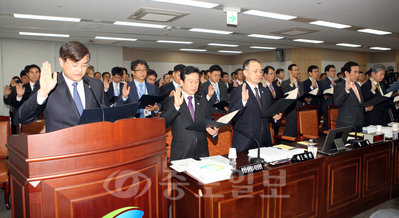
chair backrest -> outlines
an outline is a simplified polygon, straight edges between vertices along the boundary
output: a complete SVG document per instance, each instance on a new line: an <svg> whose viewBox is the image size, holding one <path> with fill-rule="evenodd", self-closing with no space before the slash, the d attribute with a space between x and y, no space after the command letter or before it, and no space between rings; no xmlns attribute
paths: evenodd
<svg viewBox="0 0 399 218"><path fill-rule="evenodd" d="M5 145L8 143L8 139L11 134L11 118L8 116L0 116L0 158L5 158L8 154L8 150Z"/></svg>
<svg viewBox="0 0 399 218"><path fill-rule="evenodd" d="M332 104L327 106L328 122L328 129L335 129L337 125L336 122L338 114L338 112L339 108Z"/></svg>
<svg viewBox="0 0 399 218"><path fill-rule="evenodd" d="M301 140L303 135L312 136L312 138L316 138L319 137L319 127L318 114L318 110L317 106L311 105L303 105L305 106L298 107L296 111L297 111L297 138Z"/></svg>

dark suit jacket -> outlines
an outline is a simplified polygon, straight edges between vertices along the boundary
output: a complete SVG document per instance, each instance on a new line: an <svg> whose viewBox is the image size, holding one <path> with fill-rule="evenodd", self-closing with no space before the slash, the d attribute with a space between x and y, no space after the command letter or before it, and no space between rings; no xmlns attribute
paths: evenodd
<svg viewBox="0 0 399 218"><path fill-rule="evenodd" d="M40 106L37 102L37 92L40 88L40 84L39 81L36 82L34 90L31 96L20 108L18 112L19 121L23 124L28 124L33 122L39 117L41 112L43 112L45 119L46 132L49 132L73 126L78 125L80 119L80 115L74 101L72 96L63 76L62 72L57 78L57 84L53 90L49 94L45 102ZM99 80L89 77L85 77L89 79L91 86L103 106L108 106L104 91L103 83ZM91 91L86 83L84 83L85 97L86 102L85 107L86 109L95 108L99 108L99 107Z"/></svg>
<svg viewBox="0 0 399 218"><path fill-rule="evenodd" d="M324 118L323 121L323 125L322 130L327 130L328 122L328 111L327 106L333 104L333 95L330 95L326 100L323 96L322 98L323 114ZM326 78L321 81L320 81L323 93L326 89L332 88L331 87L331 81L327 76Z"/></svg>
<svg viewBox="0 0 399 218"><path fill-rule="evenodd" d="M275 100L276 100L284 95L283 94L281 87L278 87L278 86L274 81L271 83L275 93ZM264 87L269 91L270 93L270 89L269 87ZM259 84L263 86L262 82L260 83ZM273 102L275 102L274 100Z"/></svg>
<svg viewBox="0 0 399 218"><path fill-rule="evenodd" d="M229 102L228 91L226 86L223 82L219 81L218 84L220 96L220 102L223 101ZM208 102L212 113L226 113L226 111L225 110L221 110L211 106L214 104L218 103L216 95L216 89L214 93ZM198 92L199 95L205 98L207 98L206 97L208 93L208 88L210 84L211 84L209 80L200 85Z"/></svg>
<svg viewBox="0 0 399 218"><path fill-rule="evenodd" d="M351 88L348 95L345 89L346 82L345 80L335 85L334 90L333 101L335 106L339 108L337 120L337 128L351 126L355 126L357 131L362 131L363 124L364 118L364 108L359 102L357 97L355 93ZM359 85L356 82L355 85L357 87L362 103L364 102L362 93Z"/></svg>
<svg viewBox="0 0 399 218"><path fill-rule="evenodd" d="M119 97L117 101L117 105L122 104L136 103L137 102L140 100L138 94L136 86L134 80L133 81L128 83L127 88L131 87L130 88L130 92L126 101L123 101L123 97L121 93L119 96ZM157 87L155 85L145 82L145 87L146 85L148 95L154 95L158 96L159 95ZM154 117L156 113L152 112L151 112L151 117ZM139 116L140 110L139 108L136 115L137 116ZM158 104L159 110L161 110L161 104Z"/></svg>
<svg viewBox="0 0 399 218"><path fill-rule="evenodd" d="M171 83L164 84L162 87L161 85L159 93L161 95L165 93L167 91L173 89L171 90L175 90L175 85L174 87L173 82L169 82Z"/></svg>
<svg viewBox="0 0 399 218"><path fill-rule="evenodd" d="M388 116L387 112L388 106L388 101L385 101L381 103L376 105L375 104L372 111L365 112L364 123L365 126L374 125L381 125L386 126L388 122L387 121ZM375 94L371 92L371 81L370 79L361 86L361 91L365 102L369 101L370 100L374 97L376 96L380 96L381 94L378 89L375 90ZM380 87L384 94L386 94L387 93L385 87L382 82L381 84L380 82Z"/></svg>
<svg viewBox="0 0 399 218"><path fill-rule="evenodd" d="M277 84L278 79L277 79L272 82L273 86L273 87L277 87L275 89L276 91L279 90L277 91L283 95L284 94L282 88L282 87L281 83L279 87Z"/></svg>
<svg viewBox="0 0 399 218"><path fill-rule="evenodd" d="M295 101L297 102L288 107L285 111L286 122L284 131L283 135L285 136L289 136L296 137L297 133L297 123L296 108L304 105L305 104L301 101ZM296 88L295 86L291 87L290 84L290 79L288 79L283 81L281 87L282 87L283 93L293 90ZM297 81L298 83L300 95L298 97L302 96L304 93L304 87L302 82L301 81Z"/></svg>
<svg viewBox="0 0 399 218"><path fill-rule="evenodd" d="M312 97L312 99L310 103L310 105L314 105L318 107L318 111L319 121L323 112L322 103L322 97L318 96L314 96L316 97ZM312 83L312 82L309 78L303 82L304 90L305 94L310 93L308 92L312 91L310 87ZM317 95L322 95L323 91L322 86L320 82L316 80L317 85L319 88Z"/></svg>
<svg viewBox="0 0 399 218"><path fill-rule="evenodd" d="M336 80L335 79L335 84L337 84L343 81L345 81L342 77L340 78Z"/></svg>
<svg viewBox="0 0 399 218"><path fill-rule="evenodd" d="M259 142L260 146L264 147L272 145L269 127L269 122L274 122L274 118L261 118L262 115L270 108L272 104L273 98L269 90L262 86L263 85L258 85L259 90L261 97L262 107L262 111L255 96L248 84L246 86L249 94L249 98L244 108L242 101L242 85L232 90L230 98L229 111L232 112L236 110L240 109L240 111L233 120L234 124L233 140L232 147L236 148L237 152L246 151L250 149L257 148L257 146L255 142L235 130L238 129L252 136Z"/></svg>
<svg viewBox="0 0 399 218"><path fill-rule="evenodd" d="M16 100L17 96L16 87L11 87L11 92L6 100L3 95L3 100L5 104L12 106L15 110L15 111L29 98L32 92L32 90L30 84L31 83L28 83L23 85L24 89L25 87L25 92L20 102Z"/></svg>
<svg viewBox="0 0 399 218"><path fill-rule="evenodd" d="M106 91L106 96L110 105L114 103L115 103L119 96L115 96L117 98L114 98L114 92L113 82L110 82L109 84L109 88L107 92ZM120 95L123 89L123 86L124 84L120 82L119 85L119 91L120 91L119 95Z"/></svg>
<svg viewBox="0 0 399 218"><path fill-rule="evenodd" d="M206 133L197 131L188 130L184 129L194 123L185 100L184 100L178 111L176 109L174 105L174 96L170 97L167 97L164 102L163 110L161 117L165 118L165 122L166 128L171 127L173 138L172 137L170 159L175 160L189 158L193 158L197 159L200 157L204 157L209 156L208 143ZM194 95L195 103L195 122L201 121L204 119L214 120L206 99L198 95Z"/></svg>

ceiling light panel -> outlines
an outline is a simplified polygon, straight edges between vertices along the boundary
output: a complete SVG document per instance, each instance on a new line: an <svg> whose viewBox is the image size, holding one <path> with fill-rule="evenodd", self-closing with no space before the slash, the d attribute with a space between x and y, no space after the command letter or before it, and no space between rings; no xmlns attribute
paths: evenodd
<svg viewBox="0 0 399 218"><path fill-rule="evenodd" d="M18 14L14 14L15 19L16 18L31 19L43 20L58 21L76 22L80 22L81 18L76 18L60 17L48 16L34 15Z"/></svg>
<svg viewBox="0 0 399 218"><path fill-rule="evenodd" d="M392 32L383 31L371 29L361 29L357 31L360 32L372 34L381 35L385 35L392 34Z"/></svg>
<svg viewBox="0 0 399 218"><path fill-rule="evenodd" d="M335 44L338 46L351 47L361 47L361 45L354 44L344 43Z"/></svg>
<svg viewBox="0 0 399 218"><path fill-rule="evenodd" d="M197 28L193 28L188 31L196 32L207 33L220 34L229 35L227 34L231 34L234 32L224 31L217 30L203 29Z"/></svg>
<svg viewBox="0 0 399 218"><path fill-rule="evenodd" d="M113 23L115 24L114 25L130 26L139 27L153 28L157 28L161 29L166 27L166 25L149 24L141 23L127 22L117 21Z"/></svg>
<svg viewBox="0 0 399 218"><path fill-rule="evenodd" d="M224 50L220 50L217 52L224 53L236 53L234 54L242 53L242 51L232 51Z"/></svg>
<svg viewBox="0 0 399 218"><path fill-rule="evenodd" d="M301 42L308 43L319 44L325 42L323 41L315 40L301 39L295 39L292 41Z"/></svg>
<svg viewBox="0 0 399 218"><path fill-rule="evenodd" d="M254 46L250 46L250 48L256 49L260 49L273 50L277 48L275 47L268 47Z"/></svg>
<svg viewBox="0 0 399 218"><path fill-rule="evenodd" d="M377 50L385 50L383 51L391 50L391 48L381 47L370 47L370 49Z"/></svg>
<svg viewBox="0 0 399 218"><path fill-rule="evenodd" d="M323 21L319 20L319 21L310 22L310 24L322 26L341 29L352 27L350 25L340 24L331 22Z"/></svg>
<svg viewBox="0 0 399 218"><path fill-rule="evenodd" d="M239 45L226 44L212 43L207 44L210 46L215 46L230 47L238 47Z"/></svg>
<svg viewBox="0 0 399 218"><path fill-rule="evenodd" d="M266 12L255 10L249 10L245 12L242 13L244 14L258 16L270 18L284 20L289 20L297 18L296 16L285 15L281 14Z"/></svg>
<svg viewBox="0 0 399 218"><path fill-rule="evenodd" d="M55 34L45 33L41 33L25 32L19 32L20 35L36 36L40 36L53 37L68 37L71 35L61 34Z"/></svg>
<svg viewBox="0 0 399 218"><path fill-rule="evenodd" d="M161 40L156 41L159 43L167 43L182 44L191 44L194 42L180 41L175 41Z"/></svg>
<svg viewBox="0 0 399 218"><path fill-rule="evenodd" d="M254 37L261 38L272 39L279 40L277 39L282 39L285 37L275 36L268 35L254 34L250 34L252 35L248 35L248 37Z"/></svg>
<svg viewBox="0 0 399 218"><path fill-rule="evenodd" d="M110 37L96 36L95 39L108 40L124 41L137 41L137 39L125 38L120 38Z"/></svg>
<svg viewBox="0 0 399 218"><path fill-rule="evenodd" d="M208 50L205 49L179 49L182 51L191 51L200 52L204 52Z"/></svg>
<svg viewBox="0 0 399 218"><path fill-rule="evenodd" d="M199 1L185 0L149 0L152 1L167 3L178 4L182 5L198 7L211 9L219 5L219 4L203 2Z"/></svg>

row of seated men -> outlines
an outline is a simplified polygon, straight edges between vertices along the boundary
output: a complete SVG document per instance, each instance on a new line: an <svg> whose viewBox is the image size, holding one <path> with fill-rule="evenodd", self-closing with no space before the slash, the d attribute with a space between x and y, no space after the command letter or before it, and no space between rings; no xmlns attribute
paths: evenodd
<svg viewBox="0 0 399 218"><path fill-rule="evenodd" d="M90 53L87 47L79 42L69 42L60 47L60 54L59 63L63 70L60 74L51 72L51 65L47 62L42 64L40 80L36 81L29 96L20 106L17 112L17 118L20 123L25 124L33 122L43 111L46 121L46 131L49 132L77 125L84 109L100 107L88 87L89 83L102 106L110 106L110 99L117 106L138 101L142 95L157 95L173 89L169 97L159 104L149 105L144 109L137 110L137 117L153 117L162 110L161 117L165 118L166 128L171 127L173 137L171 145L171 160L191 157L196 158L209 155L206 137L206 133L188 130L184 129L193 123L206 119L213 119L212 113L241 110L233 120L234 126L232 147L240 151L245 151L256 147L255 143L239 132L244 132L256 138L262 146L271 146L271 139L269 128L269 122L278 127L281 116L281 112L269 118L260 118L283 93L298 88L297 98L314 89L319 87L319 94L328 87L334 87L334 95L311 98L305 98L306 103L318 105L322 109L321 105L330 99L339 109L337 121L338 126L362 126L368 113L373 112L374 106L363 107L362 103L366 100L367 91L373 95L386 94L377 84L382 81L385 70L377 67L373 69L370 88L364 93L356 83L359 73L359 66L354 62L348 62L341 70L345 75L345 79L339 82L332 79L335 75L335 67L330 67L326 70L329 76L321 82L315 81L318 77L318 67L312 65L308 69L309 79L303 82L299 81L300 74L298 66L293 64L288 67L289 79L282 81L275 79L275 70L271 67L262 68L260 62L255 59L249 59L244 61L242 69L245 81L238 85L233 82L229 98L226 84L219 81L222 70L218 65L211 66L209 80L200 85L200 73L198 69L191 66L177 65L174 70L173 81L163 86L159 89L146 81L148 65L144 60L137 60L130 63L134 81L118 86L117 90L111 91L111 84L108 88L100 80L84 76L90 59ZM285 111L286 123L284 135L295 136L296 132L296 117L295 108L305 103L298 101ZM219 101L228 101L230 105L222 110L210 106ZM206 128L207 133L217 140L218 136L218 128ZM111 97L107 97L108 93L112 93ZM15 99L19 100L18 93Z"/></svg>

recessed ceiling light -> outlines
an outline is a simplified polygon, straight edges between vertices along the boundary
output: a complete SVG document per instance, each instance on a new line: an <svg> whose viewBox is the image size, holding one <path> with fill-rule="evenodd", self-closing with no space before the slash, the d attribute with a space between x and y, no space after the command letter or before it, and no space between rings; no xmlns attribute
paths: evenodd
<svg viewBox="0 0 399 218"><path fill-rule="evenodd" d="M383 31L371 29L362 29L358 30L358 32L369 33L371 34L382 35L392 34L392 32Z"/></svg>
<svg viewBox="0 0 399 218"><path fill-rule="evenodd" d="M120 38L110 37L96 36L95 39L110 40L125 41L137 41L137 39L125 38Z"/></svg>
<svg viewBox="0 0 399 218"><path fill-rule="evenodd" d="M370 47L370 49L377 50L385 50L386 51L387 50L391 50L391 48L379 47Z"/></svg>
<svg viewBox="0 0 399 218"><path fill-rule="evenodd" d="M224 50L220 50L217 52L224 53L242 53L242 51L230 51Z"/></svg>
<svg viewBox="0 0 399 218"><path fill-rule="evenodd" d="M223 34L227 35L232 33L234 32L227 31L211 30L207 29L193 28L188 31L198 32L207 33L219 34Z"/></svg>
<svg viewBox="0 0 399 218"><path fill-rule="evenodd" d="M315 40L301 39L294 39L293 41L299 42L312 43L317 44L325 42L323 41Z"/></svg>
<svg viewBox="0 0 399 218"><path fill-rule="evenodd" d="M361 45L353 44L344 43L335 44L338 46L353 47L361 47Z"/></svg>
<svg viewBox="0 0 399 218"><path fill-rule="evenodd" d="M74 18L62 17L48 16L34 15L18 14L14 14L15 19L16 18L33 19L44 20L59 21L76 22L80 22L81 19L79 18Z"/></svg>
<svg viewBox="0 0 399 218"><path fill-rule="evenodd" d="M349 25L347 25L330 22L324 21L319 20L319 21L310 22L310 24L322 26L328 27L341 29L346 28L352 27Z"/></svg>
<svg viewBox="0 0 399 218"><path fill-rule="evenodd" d="M182 51L191 51L200 52L204 52L208 50L203 49L179 49Z"/></svg>
<svg viewBox="0 0 399 218"><path fill-rule="evenodd" d="M206 8L213 8L219 5L219 4L203 2L199 1L187 0L150 0L152 1L168 3L184 5L197 7Z"/></svg>
<svg viewBox="0 0 399 218"><path fill-rule="evenodd" d="M168 43L183 44L191 44L194 42L180 41L173 41L163 40L159 40L156 42L163 43Z"/></svg>
<svg viewBox="0 0 399 218"><path fill-rule="evenodd" d="M256 46L252 46L249 48L258 49L262 49L273 50L277 48L273 47L264 47Z"/></svg>
<svg viewBox="0 0 399 218"><path fill-rule="evenodd" d="M147 24L143 23L124 22L120 21L118 21L114 22L114 25L132 26L140 27L155 28L159 28L161 29L166 27L166 25Z"/></svg>
<svg viewBox="0 0 399 218"><path fill-rule="evenodd" d="M282 39L285 37L275 36L268 35L254 34L250 34L252 35L248 35L248 37L255 37L259 38L274 39Z"/></svg>
<svg viewBox="0 0 399 218"><path fill-rule="evenodd" d="M38 36L56 37L68 37L71 35L61 34L57 34L41 33L25 32L19 32L20 35Z"/></svg>
<svg viewBox="0 0 399 218"><path fill-rule="evenodd" d="M209 43L208 45L212 46L216 46L231 47L238 47L239 45L225 44L214 43Z"/></svg>
<svg viewBox="0 0 399 218"><path fill-rule="evenodd" d="M285 20L289 20L297 18L296 16L285 15L281 14L266 12L255 10L249 10L245 12L242 13L245 14L257 16L265 17L269 18Z"/></svg>

